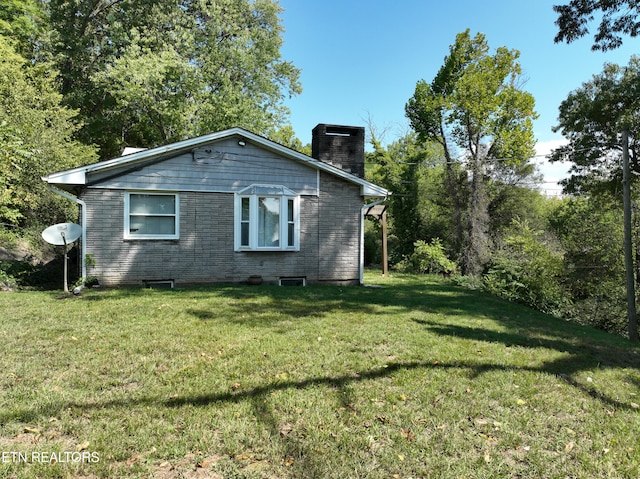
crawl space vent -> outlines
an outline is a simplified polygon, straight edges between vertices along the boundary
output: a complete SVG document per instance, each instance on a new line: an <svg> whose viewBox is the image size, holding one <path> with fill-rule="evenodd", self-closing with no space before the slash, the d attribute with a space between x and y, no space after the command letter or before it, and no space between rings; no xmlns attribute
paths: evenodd
<svg viewBox="0 0 640 479"><path fill-rule="evenodd" d="M174 288L175 284L174 285L174 280L153 280L151 281L145 281L145 287L151 289L170 289Z"/></svg>
<svg viewBox="0 0 640 479"><path fill-rule="evenodd" d="M304 277L292 277L288 278L280 278L279 281L279 285L282 286L306 286L306 278Z"/></svg>

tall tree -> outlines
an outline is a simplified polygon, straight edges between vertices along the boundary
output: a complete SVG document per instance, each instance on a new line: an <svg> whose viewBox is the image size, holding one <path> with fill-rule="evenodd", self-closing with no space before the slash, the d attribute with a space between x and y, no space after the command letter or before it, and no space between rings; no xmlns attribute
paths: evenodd
<svg viewBox="0 0 640 479"><path fill-rule="evenodd" d="M69 219L68 201L63 201L47 189L41 178L52 171L74 167L81 163L91 163L96 156L92 148L80 144L72 139L78 127L75 121L76 112L61 105L62 96L57 92L56 73L49 65L32 65L15 51L8 40L0 35L0 222L13 224L27 227Z"/></svg>
<svg viewBox="0 0 640 479"><path fill-rule="evenodd" d="M605 51L617 48L622 44L622 35L637 36L640 32L640 23L636 19L640 13L640 3L636 0L571 0L567 5L556 5L552 8L558 15L556 22L558 29L555 39L555 43L564 42L570 43L590 33L588 24L594 20L596 15L600 15L601 19L596 32L593 36L592 50L598 50Z"/></svg>
<svg viewBox="0 0 640 479"><path fill-rule="evenodd" d="M520 88L521 68L518 61L519 52L502 47L490 54L486 37L481 33L472 38L468 29L457 36L443 65L430 85L423 80L418 82L414 95L406 104L406 113L414 129L421 139L438 142L444 150L447 183L455 208L455 220L458 225L457 240L463 247L462 269L465 274L480 274L487 261L489 254L487 181L496 171L496 160L500 162L500 174L504 175L505 169L512 168L514 172L534 155L534 140L532 123L536 116L533 96ZM456 178L456 165L466 167L468 174L469 199L466 206Z"/></svg>
<svg viewBox="0 0 640 479"><path fill-rule="evenodd" d="M141 0L134 2L119 0L51 0L49 6L52 25L58 35L55 50L63 81L62 91L69 105L80 110L85 126L81 133L85 141L98 143L102 157L116 156L124 145L153 146L232 126L241 126L265 134L282 125L288 112L282 100L300 92L299 70L280 56L282 26L279 17L281 9L276 0L221 0L214 2L202 0Z"/></svg>
<svg viewBox="0 0 640 479"><path fill-rule="evenodd" d="M556 149L550 157L551 161L569 161L573 163L571 170L572 176L564 182L565 191L572 194L593 193L603 189L614 191L620 189L622 174L620 166L621 148L621 130L626 127L630 133L629 151L631 164L636 171L640 171L638 162L640 129L640 114L638 108L640 104L640 58L633 56L627 68L612 64L606 64L603 71L574 91L559 106L559 124L553 129L560 132L569 140L568 144Z"/></svg>
<svg viewBox="0 0 640 479"><path fill-rule="evenodd" d="M639 171L638 158L640 127L640 116L638 109L640 98L640 58L632 57L627 68L612 64L606 64L602 73L597 75L570 94L560 105L559 124L555 129L560 131L569 140L568 144L555 150L550 157L551 161L568 160L574 163L571 169L572 176L564 182L564 191L595 197L612 194L622 203L623 176L622 157L626 152L634 170ZM629 334L631 339L637 340L635 313L632 305L629 309ZM636 277L640 277L639 266L637 260L635 265L628 263L627 270L630 276L634 267ZM623 147L623 130L629 131L629 144ZM628 202L624 218L630 218L632 202ZM631 235L630 220L625 234ZM627 290L632 294L631 280Z"/></svg>

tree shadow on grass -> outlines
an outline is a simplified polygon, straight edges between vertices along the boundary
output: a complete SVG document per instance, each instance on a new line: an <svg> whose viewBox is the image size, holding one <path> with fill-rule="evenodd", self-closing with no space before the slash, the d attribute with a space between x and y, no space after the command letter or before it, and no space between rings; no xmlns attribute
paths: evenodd
<svg viewBox="0 0 640 479"><path fill-rule="evenodd" d="M255 412L255 416L271 437L282 459L292 458L292 470L300 477L320 477L324 471L322 455L309 451L308 442L304 440L304 430L299 437L295 424L283 423L274 404L270 399L272 392L291 390L302 390L319 386L337 390L340 400L348 407L350 386L354 384L393 376L400 371L423 370L426 375L432 371L466 371L471 378L493 372L540 372L558 377L558 370L570 371L580 369L575 366L574 357L536 367L519 367L489 362L455 361L450 362L420 361L392 362L384 366L342 375L315 377L297 380L280 380L244 389L240 388L225 391L167 398L151 397L139 397L81 402L62 402L41 406L36 409L10 413L0 413L0 424L16 419L28 422L45 417L54 417L62 411L75 410L90 414L92 410L111 409L125 410L137 407L172 408L207 407L222 403L248 402ZM592 387L581 384L570 376L561 376L567 383L586 395L614 409L632 411L633 407ZM518 338L508 335L501 338L513 344ZM466 331L468 337L478 339L474 335L483 334L479 331L472 332ZM580 356L577 364L587 364L586 358ZM567 346L568 350L575 351L571 346Z"/></svg>
<svg viewBox="0 0 640 479"><path fill-rule="evenodd" d="M623 409L630 409L630 405L608 396L593 385L581 383L575 376L578 372L599 369L640 369L640 356L638 348L618 347L613 344L604 345L583 339L552 337L536 334L535 329L527 330L528 334L490 330L483 328L449 325L444 325L431 321L413 320L418 323L426 326L428 330L442 336L485 342L502 344L505 348L516 347L539 349L548 349L568 354L562 358L545 362L540 367L504 367L504 369L538 372L557 377L589 396L613 407ZM503 368L488 363L482 372ZM628 381L640 389L640 380L632 376ZM476 372L481 372L476 368Z"/></svg>
<svg viewBox="0 0 640 479"><path fill-rule="evenodd" d="M436 361L420 361L392 362L380 367L342 375L315 377L298 380L280 380L249 388L230 388L226 391L166 398L150 397L136 397L80 402L58 402L39 406L33 409L28 408L0 413L0 424L13 420L31 421L41 417L54 416L61 411L71 408L86 411L109 408L127 408L139 406L150 406L176 408L183 407L203 407L218 403L230 402L235 403L269 396L273 392L288 390L303 390L308 388L322 386L346 392L350 384L369 381L392 376L399 371L408 370L466 370L471 379L487 373L496 371L509 372L527 372L542 373L561 378L569 384L589 396L615 408L627 410L634 409L631 405L609 396L592 386L581 384L569 375L576 372L602 365L586 351L580 354L547 363L539 367L521 367L489 362L459 361L446 362Z"/></svg>
<svg viewBox="0 0 640 479"><path fill-rule="evenodd" d="M455 320L444 323L425 319L421 316L413 320L431 332L445 338L454 338L502 344L506 347L542 348L567 353L563 358L546 362L536 367L513 366L491 362L464 361L435 364L427 361L393 362L381 368L375 368L341 376L314 377L298 380L270 382L247 389L212 392L175 398L139 397L71 403L59 402L0 413L0 422L16 419L29 420L44 416L51 416L69 407L83 409L132 407L142 404L162 407L203 406L219 402L236 402L265 396L275 391L323 386L346 391L349 384L390 376L400 370L422 369L426 371L451 368L467 370L471 378L493 371L519 371L544 373L562 379L583 393L615 408L626 409L630 406L596 389L593 384L581 384L574 377L578 372L598 368L625 368L640 369L640 350L621 340L603 339L605 335L584 327L572 325L476 291L463 290L444 283L425 284L417 281L382 289L322 287L296 288L222 286L172 292L168 294L185 294L191 299L206 301L214 295L230 300L231 310L241 321L251 327L269 325L276 320L269 314L275 310L281 314L277 320L333 314L337 311L371 314L389 314L389 308L455 317L487 318L506 326L506 332L477 327L455 325ZM192 316L203 321L218 319L218 314L213 308L195 307L186 311ZM124 290L120 292L95 295L101 298L161 293L136 290ZM632 378L629 383L639 387L640 380ZM239 313L246 313L244 320Z"/></svg>
<svg viewBox="0 0 640 479"><path fill-rule="evenodd" d="M640 350L627 344L623 347L612 342L605 345L587 339L567 336L561 337L556 335L550 336L550 329L544 328L530 328L526 325L519 324L518 331L499 331L483 328L446 324L420 319L413 319L417 323L426 326L429 331L442 336L502 344L506 347L542 348L570 354L566 360L547 363L541 371L553 374L570 374L578 371L595 367L600 368L627 368L640 369Z"/></svg>

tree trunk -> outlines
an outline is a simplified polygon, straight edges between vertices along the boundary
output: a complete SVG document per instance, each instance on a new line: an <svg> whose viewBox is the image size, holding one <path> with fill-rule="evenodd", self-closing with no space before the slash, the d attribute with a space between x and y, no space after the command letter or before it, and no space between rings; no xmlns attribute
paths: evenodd
<svg viewBox="0 0 640 479"><path fill-rule="evenodd" d="M469 211L465 249L463 256L463 274L476 276L481 274L489 258L489 242L488 229L489 225L488 204L485 188L485 180L481 162L477 157L472 160L471 175L472 173L471 184Z"/></svg>

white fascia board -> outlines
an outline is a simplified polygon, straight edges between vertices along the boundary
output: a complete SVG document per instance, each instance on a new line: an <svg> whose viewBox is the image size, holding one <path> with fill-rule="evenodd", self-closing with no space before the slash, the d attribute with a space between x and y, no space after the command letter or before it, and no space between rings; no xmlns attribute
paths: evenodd
<svg viewBox="0 0 640 479"><path fill-rule="evenodd" d="M369 183L368 185L362 185L362 196L375 197L383 197L385 198L391 195L391 192L383 188L373 184Z"/></svg>
<svg viewBox="0 0 640 479"><path fill-rule="evenodd" d="M45 177L42 177L42 180L50 184L84 185L86 182L86 174L83 168L78 168L76 169L69 170L53 173Z"/></svg>

